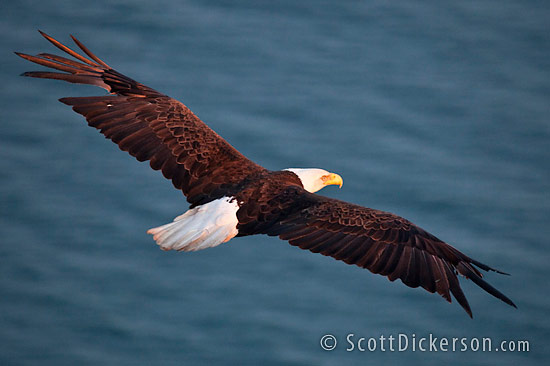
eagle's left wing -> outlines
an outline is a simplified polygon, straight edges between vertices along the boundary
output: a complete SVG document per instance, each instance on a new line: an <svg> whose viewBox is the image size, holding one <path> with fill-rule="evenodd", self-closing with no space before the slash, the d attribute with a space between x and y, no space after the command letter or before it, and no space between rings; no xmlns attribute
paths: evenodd
<svg viewBox="0 0 550 366"><path fill-rule="evenodd" d="M113 69L87 49L83 44L73 37L74 42L89 58L78 53L46 34L40 33L55 46L76 59L45 53L34 56L16 52L22 58L57 71L37 71L25 72L23 76L60 80L73 83L94 85L106 89L111 94L102 96L61 98L60 101L73 107L73 110L85 117L89 125L97 129L106 137L140 161L149 161L153 170L161 170L164 176L172 181L173 185L182 191L192 206L200 205L229 194L237 189L240 183L248 177L263 172L265 169L248 159L210 128L182 103L126 76Z"/></svg>
<svg viewBox="0 0 550 366"><path fill-rule="evenodd" d="M360 206L310 193L298 187L288 187L283 193L271 198L268 202L252 202L241 208L237 215L240 223L238 228L241 235L262 234L277 236L293 245L365 268L374 273L386 276L392 281L399 279L406 285L414 288L420 286L432 293L437 292L451 303L451 293L471 317L471 309L459 283L458 274L465 276L492 295L512 306L517 307L510 299L485 281L476 266L483 270L503 273L475 260L405 219L394 214Z"/></svg>

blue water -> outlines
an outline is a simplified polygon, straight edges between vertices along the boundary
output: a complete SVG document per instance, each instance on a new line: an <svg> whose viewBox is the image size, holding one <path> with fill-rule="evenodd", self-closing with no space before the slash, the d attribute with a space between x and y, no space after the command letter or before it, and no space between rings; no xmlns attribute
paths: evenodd
<svg viewBox="0 0 550 366"><path fill-rule="evenodd" d="M474 365L544 365L550 360L549 285L550 191L550 6L545 1L463 1L459 2L355 1L122 1L115 5L105 1L21 1L1 4L0 175L0 365L225 365L324 365L404 363L411 365L467 364ZM102 95L102 89L19 77L19 73L37 68L10 53L15 50L32 53L57 51L35 31L39 28L66 42L71 32L114 68L186 103L193 111L247 156L273 170L289 167L321 167L344 176L344 189L326 188L321 194L400 214L477 259L513 275L487 274L488 280L517 303L519 310L507 306L465 280L462 285L475 312L472 321L456 303L448 304L438 296L293 247L275 238L249 237L197 253L161 252L145 231L171 220L187 208L182 196L162 176L118 150L57 99L65 96ZM444 337L492 337L495 343L501 340L529 340L531 352L346 352L348 333L366 337L396 334ZM322 351L318 339L330 332L340 340L336 351Z"/></svg>

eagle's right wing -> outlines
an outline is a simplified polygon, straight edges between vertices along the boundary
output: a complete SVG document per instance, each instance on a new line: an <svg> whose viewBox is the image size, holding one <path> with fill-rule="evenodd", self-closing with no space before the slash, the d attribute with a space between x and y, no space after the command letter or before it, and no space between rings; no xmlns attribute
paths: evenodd
<svg viewBox="0 0 550 366"><path fill-rule="evenodd" d="M403 218L393 214L310 193L299 187L287 187L280 195L268 197L268 202L260 201L250 202L243 206L237 214L239 221L238 228L240 235L264 234L277 236L295 246L328 256L367 269L376 274L387 276L391 282L399 278L408 287L422 287L431 293L436 292L451 303L451 293L468 314L472 316L471 309L459 283L458 274L465 276L492 295L512 306L517 307L511 300L484 280L481 273L475 266L483 270L501 272L469 257L450 245Z"/></svg>

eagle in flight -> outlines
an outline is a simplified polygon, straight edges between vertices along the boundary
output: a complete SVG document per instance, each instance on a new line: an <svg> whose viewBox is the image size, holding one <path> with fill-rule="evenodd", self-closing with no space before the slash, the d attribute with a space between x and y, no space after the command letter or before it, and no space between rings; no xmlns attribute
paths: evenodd
<svg viewBox="0 0 550 366"><path fill-rule="evenodd" d="M73 41L88 57L83 56L44 33L40 32L49 42L76 60L44 52L35 56L15 52L19 57L61 72L41 71L24 72L23 76L61 80L73 83L95 85L107 90L110 94L102 96L61 98L60 101L85 117L88 123L139 161L149 161L151 168L158 170L184 194L190 204L189 209L170 223L149 230L157 244L164 250L194 251L217 246L235 237L262 234L277 236L295 246L365 268L376 274L387 276L391 282L399 279L408 287L421 287L432 293L436 292L451 303L451 293L471 318L473 313L459 283L458 274L466 277L490 294L516 308L511 300L484 280L479 269L503 273L470 257L405 219L393 214L314 194L327 185L343 185L340 175L320 169L291 168L273 172L248 159L210 128L182 103L116 71L88 50L82 43L72 36Z"/></svg>

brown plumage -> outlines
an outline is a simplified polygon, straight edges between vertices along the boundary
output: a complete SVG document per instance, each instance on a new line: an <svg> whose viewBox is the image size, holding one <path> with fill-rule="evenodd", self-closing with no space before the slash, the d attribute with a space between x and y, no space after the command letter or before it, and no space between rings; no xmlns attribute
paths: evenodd
<svg viewBox="0 0 550 366"><path fill-rule="evenodd" d="M266 170L245 157L206 125L182 103L137 82L115 71L85 48L76 38L72 38L94 61L89 60L41 32L44 37L57 47L85 63L76 62L63 57L44 53L34 56L16 53L27 60L68 73L46 72L25 72L23 76L57 79L75 83L97 85L116 95L89 97L61 98L61 102L73 107L74 111L84 116L90 125L117 144L123 151L127 151L139 161L149 161L152 168L161 171L166 178L171 179L175 187L182 190L191 204L197 205L223 196L226 190L240 183L245 177Z"/></svg>
<svg viewBox="0 0 550 366"><path fill-rule="evenodd" d="M405 219L393 214L359 206L310 193L320 189L308 190L304 178L294 171L270 171L249 160L206 125L183 104L117 72L94 55L75 38L71 36L75 43L89 58L81 55L41 32L43 36L58 48L74 57L78 61L46 53L35 56L16 53L25 59L62 72L25 72L24 76L63 80L68 82L100 86L111 93L105 96L66 98L59 99L85 117L89 124L130 154L140 161L149 161L152 168L160 171L187 197L192 209L182 216L196 215L195 207L208 207L209 203L227 198L221 205L236 204L235 219L236 231L225 238L258 234L277 236L293 245L368 269L372 272L386 276L392 281L399 279L409 287L422 287L432 293L436 292L451 303L451 293L471 317L471 309L458 281L458 274L465 276L489 293L515 308L512 301L485 281L476 266L483 270L500 272L469 257ZM159 244L172 234L183 235L178 227L167 229L162 227L151 230ZM168 247L180 250L196 250L220 244L219 240L200 247L196 238L184 245ZM176 238L170 244L178 243Z"/></svg>

